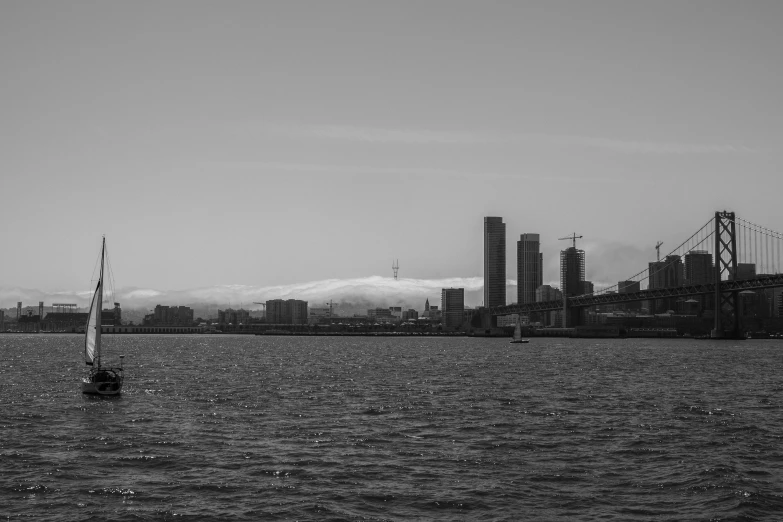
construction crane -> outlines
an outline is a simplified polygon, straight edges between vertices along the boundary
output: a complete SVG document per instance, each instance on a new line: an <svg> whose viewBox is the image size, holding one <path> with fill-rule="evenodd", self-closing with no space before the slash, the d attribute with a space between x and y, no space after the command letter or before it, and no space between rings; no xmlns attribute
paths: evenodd
<svg viewBox="0 0 783 522"><path fill-rule="evenodd" d="M572 240L573 242L573 247L575 250L576 246L576 239L579 239L583 237L582 235L577 236L575 232L570 236L568 236L563 238L559 238L559 240Z"/></svg>
<svg viewBox="0 0 783 522"><path fill-rule="evenodd" d="M263 302L253 302L253 304L258 304L263 306L264 308L264 317L266 317L266 304Z"/></svg>
<svg viewBox="0 0 783 522"><path fill-rule="evenodd" d="M393 268L394 274L394 278L396 281L398 277L398 273L399 265L398 260L393 260L392 268Z"/></svg>
<svg viewBox="0 0 783 522"><path fill-rule="evenodd" d="M660 246L664 243L660 241L658 241L655 247L656 248L657 256L657 261L660 261Z"/></svg>

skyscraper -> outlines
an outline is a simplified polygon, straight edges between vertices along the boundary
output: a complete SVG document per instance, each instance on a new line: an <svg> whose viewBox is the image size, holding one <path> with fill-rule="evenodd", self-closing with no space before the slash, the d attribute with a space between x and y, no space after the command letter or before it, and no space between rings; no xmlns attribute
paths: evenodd
<svg viewBox="0 0 783 522"><path fill-rule="evenodd" d="M442 299L441 303L442 315L442 322L445 327L457 328L461 326L463 322L464 308L464 288L453 288L445 289L442 289Z"/></svg>
<svg viewBox="0 0 783 522"><path fill-rule="evenodd" d="M682 260L679 255L668 255L663 261L649 262L649 273L648 288L652 289L678 287L682 286L684 281L684 269ZM675 299L671 298L651 300L651 313L662 313L676 308Z"/></svg>
<svg viewBox="0 0 783 522"><path fill-rule="evenodd" d="M500 217L484 217L484 306L489 307L502 306L506 305L506 257L505 224Z"/></svg>
<svg viewBox="0 0 783 522"><path fill-rule="evenodd" d="M585 252L574 247L570 247L560 252L560 257L561 279L561 289L563 296L574 296L579 295L584 291L585 271ZM566 327L574 327L582 324L582 309L569 309L567 314L564 318Z"/></svg>
<svg viewBox="0 0 783 522"><path fill-rule="evenodd" d="M684 280L686 285L706 284L714 282L715 276L714 267L712 261L712 254L706 251L700 250L696 250L684 255L685 262L684 267Z"/></svg>
<svg viewBox="0 0 783 522"><path fill-rule="evenodd" d="M539 234L530 233L520 234L520 239L517 243L517 303L522 304L536 302L536 289L543 284L543 263L542 254L540 251L540 238Z"/></svg>
<svg viewBox="0 0 783 522"><path fill-rule="evenodd" d="M684 256L684 285L693 285L708 284L714 282L715 278L715 270L712 260L712 254L704 250L694 250ZM700 311L707 309L712 308L714 304L714 295L706 295L694 296L689 299L698 301Z"/></svg>

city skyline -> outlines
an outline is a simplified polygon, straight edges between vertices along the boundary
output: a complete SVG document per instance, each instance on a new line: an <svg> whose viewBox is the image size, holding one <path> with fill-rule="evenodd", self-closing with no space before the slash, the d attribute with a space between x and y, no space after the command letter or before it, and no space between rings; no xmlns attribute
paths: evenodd
<svg viewBox="0 0 783 522"><path fill-rule="evenodd" d="M118 288L170 295L213 289L218 298L229 296L232 285L255 288L300 288L310 282L376 283L381 290L392 276L389 260L400 259L400 277L429 290L431 281L466 280L436 287L467 286L483 273L480 216L503 216L510 238L529 230L541 235L545 285L558 282L559 237L577 229L590 260L585 277L598 285L623 281L655 259L654 243L679 244L681 231L694 229L723 207L777 231L783 221L779 201L783 108L776 102L783 83L777 52L783 45L777 22L783 14L780 4L743 6L702 2L624 6L612 3L530 5L518 4L363 5L339 2L310 6L307 15L287 4L214 6L188 3L103 5L76 1L63 4L16 3L0 5L0 64L7 80L0 88L5 134L0 143L0 220L6 225L0 262L0 302L13 307L15 287L47 293L87 291L101 235L106 234ZM506 260L515 260L515 240L506 240Z"/></svg>
<svg viewBox="0 0 783 522"><path fill-rule="evenodd" d="M179 302L216 308L240 304L254 303L259 300L298 298L303 295L317 303L328 299L351 310L376 304L412 306L420 299L427 299L444 287L464 287L467 292L466 306L479 307L485 305L487 292L482 277L456 277L433 280L373 276L363 278L335 279L265 287L246 285L217 285L213 287L163 291L147 288L117 287L109 298L127 303L134 309L143 309L160 302ZM87 290L48 292L38 289L29 289L0 286L0 308L10 308L21 300L29 308L31 302L77 302L78 306L85 306L93 293L94 279ZM700 257L712 260L712 251L693 249L683 256L679 254L669 255L662 261L650 261L643 273L650 274L649 288L657 288L680 285L688 280L683 262ZM589 294L594 292L617 291L618 282L614 280L590 281L590 270L585 270L585 255L589 254L599 260L606 259L606 252L588 252L576 249L581 257L579 281L575 280L571 286L578 285L577 294ZM517 274L521 273L520 256L522 245L529 242L536 250L541 238L538 234L525 233L517 243L516 259L499 258L492 261L495 273L507 272L507 264L516 262ZM505 242L505 224L502 217L485 218L484 250L491 242L495 247ZM561 290L564 286L564 270L563 257L575 248L567 247L559 252L558 266L553 268L559 272L559 279L545 278L542 283ZM497 306L524 302L507 297L520 295L519 280L506 278L503 293L506 299L491 306ZM747 273L755 273L758 267L752 263L739 263L741 278ZM669 266L669 259L679 260L679 276L665 275L675 269ZM779 260L773 260L773 266L766 267L776 274L780 270ZM702 268L698 283L709 282L704 276L708 269ZM488 237L487 232L488 220L495 229ZM604 267L600 265L592 273L602 272ZM543 255L539 253L533 257L540 261ZM590 286L582 288L580 281ZM574 239L570 236L556 240ZM541 281L540 272L535 278Z"/></svg>

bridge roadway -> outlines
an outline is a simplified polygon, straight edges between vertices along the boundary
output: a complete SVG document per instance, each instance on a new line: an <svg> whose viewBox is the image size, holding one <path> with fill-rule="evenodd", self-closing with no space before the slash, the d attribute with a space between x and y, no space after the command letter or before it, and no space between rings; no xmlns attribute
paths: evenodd
<svg viewBox="0 0 783 522"><path fill-rule="evenodd" d="M660 289L651 289L630 293L590 294L565 298L569 308L621 303L685 296L704 295L715 293L715 283L704 284ZM783 274L776 274L772 275L765 275L749 279L720 281L720 293L750 290L756 290L783 286ZM562 310L564 305L563 300L521 304L515 304L490 308L489 313L496 316L523 313Z"/></svg>

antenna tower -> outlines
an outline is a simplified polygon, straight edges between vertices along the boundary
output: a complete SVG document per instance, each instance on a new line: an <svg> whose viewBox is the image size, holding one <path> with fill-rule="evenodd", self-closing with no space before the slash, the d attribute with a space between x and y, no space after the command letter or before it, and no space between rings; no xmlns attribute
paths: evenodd
<svg viewBox="0 0 783 522"><path fill-rule="evenodd" d="M656 248L657 256L657 261L660 261L660 246L664 243L660 241L658 241L655 247Z"/></svg>
<svg viewBox="0 0 783 522"><path fill-rule="evenodd" d="M394 279L397 280L398 278L398 273L399 265L398 260L393 260L393 264L392 266L394 273Z"/></svg>

